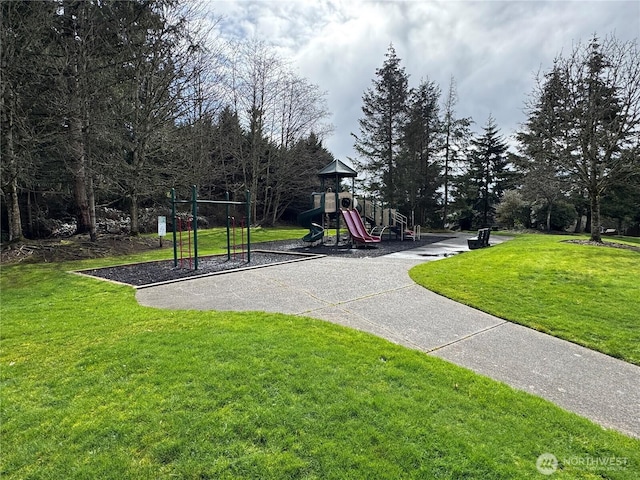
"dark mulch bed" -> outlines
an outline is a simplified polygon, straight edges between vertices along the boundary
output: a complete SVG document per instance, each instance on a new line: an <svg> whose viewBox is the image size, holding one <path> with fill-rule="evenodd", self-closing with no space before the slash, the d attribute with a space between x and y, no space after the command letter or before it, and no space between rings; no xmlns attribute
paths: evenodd
<svg viewBox="0 0 640 480"><path fill-rule="evenodd" d="M596 242L588 240L577 240L566 240L567 243L573 243L582 245L586 245L624 249L640 252L640 247L631 245L614 242L604 241L600 242Z"/></svg>
<svg viewBox="0 0 640 480"><path fill-rule="evenodd" d="M178 261L178 266L174 268L174 261L170 260L147 262L81 271L80 273L123 283L138 287L157 283L181 280L199 276L208 275L250 267L258 267L305 258L284 253L279 253L252 251L250 263L239 255L228 260L226 255L199 257L198 270L194 269L195 265L187 260Z"/></svg>
<svg viewBox="0 0 640 480"><path fill-rule="evenodd" d="M367 247L353 248L347 244L341 244L337 247L331 243L334 239L330 239L327 244L314 246L310 246L299 240L272 242L267 242L256 244L254 248L266 250L283 251L308 254L332 255L351 258L377 257L398 252L416 248L452 238L451 236L437 236L429 235L421 238L421 240L406 240L386 239L379 243L373 244Z"/></svg>
<svg viewBox="0 0 640 480"><path fill-rule="evenodd" d="M351 248L347 245L322 245L310 247L298 240L277 241L252 244L251 262L246 262L246 256L238 255L227 261L227 255L200 257L197 271L193 269L194 265L187 260L179 262L175 268L173 260L156 261L80 271L80 273L123 283L138 287L164 282L176 281L206 275L222 273L245 268L252 268L293 261L312 258L318 255L333 255L350 258L376 257L414 248L444 240L451 237L428 236L420 240L412 241L387 240L368 248Z"/></svg>

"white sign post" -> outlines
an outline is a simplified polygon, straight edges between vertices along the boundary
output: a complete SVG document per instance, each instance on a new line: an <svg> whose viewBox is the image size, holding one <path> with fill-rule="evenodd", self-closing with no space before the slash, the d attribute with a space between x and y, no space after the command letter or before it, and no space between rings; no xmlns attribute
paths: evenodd
<svg viewBox="0 0 640 480"><path fill-rule="evenodd" d="M158 216L158 235L160 239L160 247L162 247L162 245L163 237L166 236L166 216Z"/></svg>

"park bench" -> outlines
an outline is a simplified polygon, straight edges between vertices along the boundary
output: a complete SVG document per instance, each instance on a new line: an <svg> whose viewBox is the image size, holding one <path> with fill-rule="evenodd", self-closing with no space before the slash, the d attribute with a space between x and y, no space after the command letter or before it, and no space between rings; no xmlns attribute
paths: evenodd
<svg viewBox="0 0 640 480"><path fill-rule="evenodd" d="M484 228L478 230L477 236L468 239L468 249L476 249L485 247L489 246L490 230L489 228Z"/></svg>

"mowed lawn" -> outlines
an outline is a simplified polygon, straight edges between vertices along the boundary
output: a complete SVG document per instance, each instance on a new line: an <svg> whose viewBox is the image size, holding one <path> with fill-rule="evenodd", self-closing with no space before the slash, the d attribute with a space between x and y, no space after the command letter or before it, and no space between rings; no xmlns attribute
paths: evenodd
<svg viewBox="0 0 640 480"><path fill-rule="evenodd" d="M585 240L585 237L575 237L530 234L518 236L513 240L484 249L476 250L441 261L422 264L412 269L409 274L418 283L440 294L500 317L579 344L635 364L640 365L640 252L625 249L568 243L569 238ZM620 241L632 245L639 245L638 240L629 237Z"/></svg>
<svg viewBox="0 0 640 480"><path fill-rule="evenodd" d="M553 453L560 463L553 478L602 478L635 479L640 468L640 441L603 428L540 399L432 357L393 344L373 336L317 320L279 314L181 311L166 311L138 306L132 288L69 274L68 270L120 263L117 258L81 262L3 267L1 272L0 333L0 479L154 479L175 478L198 479L334 479L459 478L480 479L543 478L536 468L536 461L542 453Z"/></svg>

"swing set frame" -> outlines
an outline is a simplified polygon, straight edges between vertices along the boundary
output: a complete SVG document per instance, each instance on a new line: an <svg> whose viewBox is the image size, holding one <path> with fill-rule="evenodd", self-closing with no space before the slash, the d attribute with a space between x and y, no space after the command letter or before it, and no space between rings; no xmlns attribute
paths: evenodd
<svg viewBox="0 0 640 480"><path fill-rule="evenodd" d="M251 195L249 190L246 191L246 200L243 202L229 200L229 192L225 192L225 200L210 200L198 199L196 185L192 185L191 190L191 200L180 200L176 198L175 188L171 188L172 218L173 244L174 258L174 268L178 267L178 243L177 220L176 206L180 204L190 204L191 208L193 235L193 265L195 270L198 270L198 229L197 225L198 211L198 204L212 204L225 205L226 217L227 260L231 259L232 246L231 243L231 231L233 226L234 246L233 244L234 256L236 251L237 245L235 245L235 217L232 224L230 214L230 207L235 205L246 206L247 246L247 262L250 263L251 259L250 219L251 217ZM191 267L191 249L189 249L189 258ZM189 232L189 247L191 244L191 235Z"/></svg>

